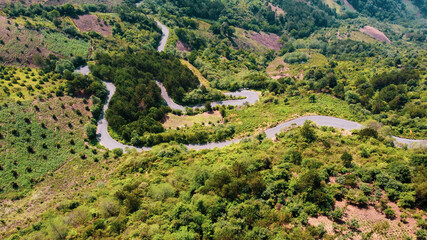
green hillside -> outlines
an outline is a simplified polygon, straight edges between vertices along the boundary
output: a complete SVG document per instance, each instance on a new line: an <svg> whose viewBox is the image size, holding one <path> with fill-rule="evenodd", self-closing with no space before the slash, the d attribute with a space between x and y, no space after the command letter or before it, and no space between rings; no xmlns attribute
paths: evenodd
<svg viewBox="0 0 427 240"><path fill-rule="evenodd" d="M0 1L0 239L387 239L427 239L427 149L427 50L425 1L369 1L359 0L337 1L262 0L88 1ZM273 128L292 120L282 132ZM317 116L322 124L303 120Z"/></svg>

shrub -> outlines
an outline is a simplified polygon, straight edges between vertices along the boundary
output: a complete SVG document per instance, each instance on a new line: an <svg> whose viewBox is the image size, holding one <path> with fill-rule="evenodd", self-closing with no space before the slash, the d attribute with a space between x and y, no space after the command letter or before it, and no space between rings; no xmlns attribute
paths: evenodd
<svg viewBox="0 0 427 240"><path fill-rule="evenodd" d="M357 178L355 174L349 174L345 176L344 185L354 187L357 185Z"/></svg>
<svg viewBox="0 0 427 240"><path fill-rule="evenodd" d="M170 197L173 197L175 194L175 189L168 183L160 183L162 184L152 185L151 187L150 194L153 199L160 201L162 201Z"/></svg>
<svg viewBox="0 0 427 240"><path fill-rule="evenodd" d="M117 158L123 155L123 149L119 148L115 148L114 150L113 148L113 153L115 158Z"/></svg>
<svg viewBox="0 0 427 240"><path fill-rule="evenodd" d="M91 124L86 124L85 126L86 134L89 139L95 139L96 137L96 133L97 127L95 125Z"/></svg>
<svg viewBox="0 0 427 240"><path fill-rule="evenodd" d="M424 229L420 229L416 231L417 240L426 240L427 234L425 230Z"/></svg>
<svg viewBox="0 0 427 240"><path fill-rule="evenodd" d="M368 199L364 193L360 191L359 191L357 196L356 199L356 203L361 206L366 206L368 203Z"/></svg>
<svg viewBox="0 0 427 240"><path fill-rule="evenodd" d="M389 221L385 220L383 220L375 223L373 227L373 231L377 233L382 235L386 235L390 227Z"/></svg>
<svg viewBox="0 0 427 240"><path fill-rule="evenodd" d="M27 149L28 153L35 153L35 152L32 146L27 146Z"/></svg>
<svg viewBox="0 0 427 240"><path fill-rule="evenodd" d="M384 210L384 214L387 216L385 217L389 219L393 219L397 216L396 215L393 209L389 207L388 208Z"/></svg>
<svg viewBox="0 0 427 240"><path fill-rule="evenodd" d="M347 225L348 225L350 229L355 230L357 230L360 226L359 222L355 219L353 217L348 223L347 221Z"/></svg>
<svg viewBox="0 0 427 240"><path fill-rule="evenodd" d="M68 233L69 232L68 227L64 221L64 219L60 217L57 217L50 222L49 227L49 231L51 234L51 239L64 239L67 237Z"/></svg>
<svg viewBox="0 0 427 240"><path fill-rule="evenodd" d="M78 116L82 116L82 114L80 110L78 109L74 110L75 112Z"/></svg>
<svg viewBox="0 0 427 240"><path fill-rule="evenodd" d="M74 71L74 66L71 61L63 59L61 59L56 62L55 72L62 74L63 74L65 70L72 72Z"/></svg>
<svg viewBox="0 0 427 240"><path fill-rule="evenodd" d="M411 181L411 172L409 167L408 166L408 165L400 163L394 163L396 164L391 164L389 167L390 173L391 171L391 175L395 177L395 179L403 183L410 183Z"/></svg>
<svg viewBox="0 0 427 240"><path fill-rule="evenodd" d="M104 219L99 219L95 220L93 224L94 224L94 227L96 230L101 229L105 229L106 225L105 227L105 223Z"/></svg>
<svg viewBox="0 0 427 240"><path fill-rule="evenodd" d="M367 184L363 183L361 183L359 187L359 188L364 194L369 195L372 193L373 188Z"/></svg>
<svg viewBox="0 0 427 240"><path fill-rule="evenodd" d="M345 167L347 168L351 168L352 166L352 162L353 158L351 154L350 154L346 151L342 154L341 159L342 160Z"/></svg>
<svg viewBox="0 0 427 240"><path fill-rule="evenodd" d="M309 58L306 53L302 52L292 52L290 53L286 53L283 58L286 63L292 64L296 63L300 63L308 61Z"/></svg>
<svg viewBox="0 0 427 240"><path fill-rule="evenodd" d="M415 204L415 196L414 198L415 193L413 192L405 192L401 194L399 198L398 206L402 208L412 208Z"/></svg>
<svg viewBox="0 0 427 240"><path fill-rule="evenodd" d="M386 193L389 200L395 202L398 198L400 194L401 193L397 190L396 189L387 187L388 188L385 188Z"/></svg>
<svg viewBox="0 0 427 240"><path fill-rule="evenodd" d="M342 209L338 208L335 209L335 210L331 212L330 216L332 217L334 221L340 221L344 215L344 211Z"/></svg>
<svg viewBox="0 0 427 240"><path fill-rule="evenodd" d="M375 129L369 128L365 128L361 129L358 133L359 136L363 138L367 138L371 137L374 138L378 138L378 133Z"/></svg>
<svg viewBox="0 0 427 240"><path fill-rule="evenodd" d="M312 126L311 127L310 121L305 121L301 129L300 130L300 135L304 137L306 141L310 143L316 140L317 138L315 131Z"/></svg>
<svg viewBox="0 0 427 240"><path fill-rule="evenodd" d="M115 217L113 216L118 216L120 212L120 207L117 201L112 199L103 199L99 204L99 208L101 216L103 216L104 218Z"/></svg>

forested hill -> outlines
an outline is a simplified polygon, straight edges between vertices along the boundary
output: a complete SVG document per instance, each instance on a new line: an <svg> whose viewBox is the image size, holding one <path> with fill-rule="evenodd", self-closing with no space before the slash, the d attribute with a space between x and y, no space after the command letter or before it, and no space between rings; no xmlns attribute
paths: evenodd
<svg viewBox="0 0 427 240"><path fill-rule="evenodd" d="M348 2L358 11L369 16L377 18L380 20L394 20L405 17L408 15L406 7L403 1L397 0L376 0L372 1L364 0L349 0Z"/></svg>
<svg viewBox="0 0 427 240"><path fill-rule="evenodd" d="M143 0L0 0L0 90L0 239L86 239L245 240L310 239L427 239L427 150L421 147L427 137L427 71L426 0ZM169 96L181 106L175 107L155 81L163 83ZM157 52L160 41L163 52Z"/></svg>
<svg viewBox="0 0 427 240"><path fill-rule="evenodd" d="M289 31L293 37L306 37L316 29L323 27L331 26L334 22L336 13L321 1L311 1L311 4L294 0L274 1L271 3L260 1L252 1L242 4L238 1L202 0L201 1L183 0L170 1L158 1L160 5L171 14L205 19L213 21L225 22L230 25L248 30L263 31L281 34L285 31ZM273 10L276 6L286 10L279 14ZM153 12L160 9L151 5ZM147 3L146 7L150 7Z"/></svg>
<svg viewBox="0 0 427 240"><path fill-rule="evenodd" d="M156 133L165 131L159 122L169 110L162 105L162 99L160 95L160 90L153 80L157 79L162 82L168 91L169 95L178 102L182 100L185 93L198 87L199 81L188 68L182 65L178 59L168 54L151 51L140 51L131 53L129 49L127 53L117 54L98 53L96 57L97 64L91 67L94 76L106 81L112 81L118 89L109 105L106 115L110 127L127 141L130 141L132 137L137 138L147 132L152 132Z"/></svg>

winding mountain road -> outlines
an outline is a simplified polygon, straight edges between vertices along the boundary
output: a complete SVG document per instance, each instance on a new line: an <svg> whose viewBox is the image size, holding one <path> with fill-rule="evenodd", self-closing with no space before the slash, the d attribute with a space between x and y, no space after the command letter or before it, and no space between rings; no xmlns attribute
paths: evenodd
<svg viewBox="0 0 427 240"><path fill-rule="evenodd" d="M309 120L321 126L327 126L347 130L361 129L363 127L361 124L348 120L326 116L305 116L284 122L264 131L266 134L267 138L273 138L285 128L301 125L306 121ZM123 149L125 152L129 149L135 149L138 151L147 151L151 149L151 147L145 147L139 148L121 143L112 138L108 132L108 123L105 117L105 113L108 107L108 105L116 89L113 83L108 82L104 82L109 92L107 100L103 108L101 118L98 122L97 137L101 145L111 150L117 148ZM246 97L245 99L231 100L215 102L211 103L212 106L221 105L231 105L240 106L246 103L253 104L260 99L256 92L248 90L243 90L238 92L226 93L225 95ZM196 150L220 148L242 141L244 139L233 139L228 141L200 144L190 144L186 145L187 148ZM392 136L397 144L408 145L408 147L427 147L427 140L418 140L408 139ZM169 97L165 88L161 82L155 81L161 90L161 94L167 105L173 109L185 110L185 107L177 104ZM169 29L158 21L156 20L157 24L161 27L163 34L158 49L159 52L164 51L169 34ZM86 66L75 71L87 75L90 69ZM194 108L203 106L193 106Z"/></svg>
<svg viewBox="0 0 427 240"><path fill-rule="evenodd" d="M248 90L239 90L241 91L231 92L227 92L223 94L234 97L245 97L244 99L228 100L223 101L211 102L211 106L213 107L219 105L227 105L240 106L246 104L244 103L253 104L259 100L259 96L257 95L259 94L254 91ZM171 109L184 111L186 107L175 103L169 96L165 88L161 82L157 81L156 82L157 84L161 90L161 95L163 99L164 99L166 103ZM196 105L191 107L192 109L201 108L205 106L203 105Z"/></svg>

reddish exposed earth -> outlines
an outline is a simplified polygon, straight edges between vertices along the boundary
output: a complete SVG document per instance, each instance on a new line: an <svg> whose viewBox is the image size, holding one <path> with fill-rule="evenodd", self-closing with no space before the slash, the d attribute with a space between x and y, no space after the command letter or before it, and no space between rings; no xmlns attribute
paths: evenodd
<svg viewBox="0 0 427 240"><path fill-rule="evenodd" d="M351 9L351 10L356 11L356 9L347 1L349 0L344 0L345 5Z"/></svg>
<svg viewBox="0 0 427 240"><path fill-rule="evenodd" d="M112 34L111 26L106 23L104 19L98 19L98 16L94 15L90 15L88 14L86 15L82 15L81 17L80 15L78 19L73 19L74 22L79 30L86 32L91 30L99 33L103 35L103 36L107 36Z"/></svg>
<svg viewBox="0 0 427 240"><path fill-rule="evenodd" d="M392 43L391 42L385 34L377 29L373 27L369 26L364 26L366 27L360 28L360 31L382 42L384 42L384 41L388 44Z"/></svg>
<svg viewBox="0 0 427 240"><path fill-rule="evenodd" d="M268 34L263 32L258 33L254 32L250 34L250 38L263 45L270 49L276 50L280 50L282 46L282 44L278 41L280 40L280 36L277 35L272 33Z"/></svg>
<svg viewBox="0 0 427 240"><path fill-rule="evenodd" d="M186 52L190 52L191 50L191 49L187 44L182 42L179 39L176 44L176 46L177 50L181 52L185 51Z"/></svg>
<svg viewBox="0 0 427 240"><path fill-rule="evenodd" d="M33 64L34 56L37 54L46 57L52 52L45 48L42 44L42 35L38 32L34 30L26 28L21 25L16 26L14 21L4 16L0 16L0 61L4 64L15 64L29 66L36 66Z"/></svg>
<svg viewBox="0 0 427 240"><path fill-rule="evenodd" d="M367 234L371 231L373 233L370 239L378 240L387 239L404 239L408 236L415 236L416 220L411 217L406 218L406 222L402 222L400 217L402 213L397 204L391 202L387 204L396 212L396 219L387 219L383 213L377 210L372 205L362 208L352 205L350 205L345 201L336 201L335 206L344 210L345 213L341 224L345 225L352 219L358 220L359 226L357 230L358 233L351 239L362 239L362 234ZM344 230L334 226L334 224L332 220L325 216L319 216L317 217L309 217L308 223L313 226L317 226L323 224L327 233L332 235L337 234L344 234L348 232L348 229ZM385 226L384 230L379 226Z"/></svg>

